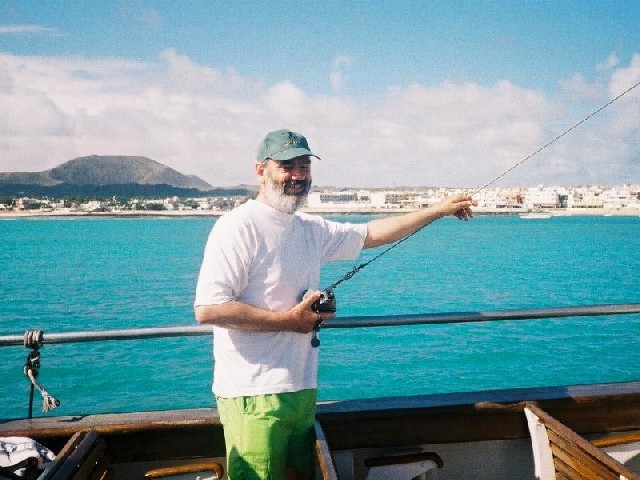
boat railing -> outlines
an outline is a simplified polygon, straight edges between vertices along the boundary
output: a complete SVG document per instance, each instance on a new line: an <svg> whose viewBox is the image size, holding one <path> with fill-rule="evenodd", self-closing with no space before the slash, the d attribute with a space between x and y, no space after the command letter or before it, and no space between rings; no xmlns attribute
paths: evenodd
<svg viewBox="0 0 640 480"><path fill-rule="evenodd" d="M640 303L627 303L623 304L607 304L580 306L497 310L470 312L454 312L369 316L350 316L338 317L322 324L321 329L381 327L419 325L448 324L562 318L586 317L640 313ZM121 340L134 340L152 338L196 336L205 336L212 335L212 327L208 325L191 325L187 326L140 328L57 333L38 332L40 344L55 344ZM27 341L26 337L31 331L26 334L0 336L0 347L25 345Z"/></svg>
<svg viewBox="0 0 640 480"><path fill-rule="evenodd" d="M454 312L398 315L364 316L352 316L338 317L323 324L321 328L358 328L448 324L505 321L514 321L555 318L574 318L630 314L640 314L640 303L626 303L624 304L606 304L582 306L516 309L470 312ZM56 333L45 333L40 330L29 330L23 335L0 336L0 347L23 345L31 350L24 366L24 372L31 382L28 419L32 417L34 393L37 389L43 397L43 411L48 411L59 406L59 401L48 393L37 381L38 371L40 367L40 356L39 349L46 344L58 344L121 340L133 340L170 337L201 336L210 336L213 332L212 325L192 325L187 326L163 327Z"/></svg>

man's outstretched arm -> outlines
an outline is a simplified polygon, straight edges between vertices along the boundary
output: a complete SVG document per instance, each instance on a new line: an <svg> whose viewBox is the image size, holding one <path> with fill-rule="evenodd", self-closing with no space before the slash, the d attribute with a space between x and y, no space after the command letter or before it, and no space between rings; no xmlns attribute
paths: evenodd
<svg viewBox="0 0 640 480"><path fill-rule="evenodd" d="M364 244L364 248L376 247L397 241L411 234L436 220L452 214L461 220L467 220L473 216L471 208L475 203L468 194L458 194L448 198L438 204L413 212L372 220L367 225L368 229Z"/></svg>

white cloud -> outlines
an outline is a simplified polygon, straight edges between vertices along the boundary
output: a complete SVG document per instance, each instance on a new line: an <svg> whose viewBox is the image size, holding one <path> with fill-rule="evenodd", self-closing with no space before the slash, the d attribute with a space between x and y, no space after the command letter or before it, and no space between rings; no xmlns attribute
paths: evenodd
<svg viewBox="0 0 640 480"><path fill-rule="evenodd" d="M597 70L610 70L614 68L619 65L619 60L618 56L614 53L611 53L604 62L601 63L596 66Z"/></svg>
<svg viewBox="0 0 640 480"><path fill-rule="evenodd" d="M0 25L0 34L22 35L25 34L45 34L60 35L61 33L58 29L54 28L46 27L40 25L30 24L25 24L23 25Z"/></svg>
<svg viewBox="0 0 640 480"><path fill-rule="evenodd" d="M164 23L164 19L159 11L152 7L146 6L138 2L128 2L118 5L117 12L122 21L136 23L148 30L152 30L160 28Z"/></svg>
<svg viewBox="0 0 640 480"><path fill-rule="evenodd" d="M344 55L337 55L332 59L332 64L333 68L340 68L349 67L353 64L353 60L351 57Z"/></svg>
<svg viewBox="0 0 640 480"><path fill-rule="evenodd" d="M603 90L602 84L596 83L590 83L580 74L575 74L567 79L560 79L559 84L563 94L575 102L584 101L595 104L604 100L603 94L605 93Z"/></svg>
<svg viewBox="0 0 640 480"><path fill-rule="evenodd" d="M307 135L314 151L323 158L314 170L314 180L317 185L359 186L442 185L479 187L527 156L619 92L640 80L640 55L635 55L629 66L614 68L607 79L590 85L579 74L563 81L562 97L554 98L503 81L491 86L446 82L436 85L413 84L393 87L381 98L357 101L344 95L310 95L290 80L267 85L232 70L223 71L197 63L171 48L161 53L155 62L138 62L120 59L55 58L18 56L0 53L0 108L4 121L0 123L0 171L42 171L75 157L90 154L118 154L145 155L189 175L194 173L214 185L226 186L254 182L252 166L259 141L270 130L287 127ZM640 181L640 133L639 129L640 93L633 92L509 174L500 184L579 183L619 183ZM337 66L350 64L346 57L334 60Z"/></svg>
<svg viewBox="0 0 640 480"><path fill-rule="evenodd" d="M140 12L140 16L141 22L149 28L153 29L158 28L163 25L163 19L161 15L155 8L146 6L142 8Z"/></svg>
<svg viewBox="0 0 640 480"><path fill-rule="evenodd" d="M340 92L344 85L346 78L346 73L353 63L353 59L344 55L336 55L333 59L329 79L331 87L334 92Z"/></svg>
<svg viewBox="0 0 640 480"><path fill-rule="evenodd" d="M329 77L330 84L334 92L338 92L342 89L344 82L344 77L342 73L338 71L331 71Z"/></svg>
<svg viewBox="0 0 640 480"><path fill-rule="evenodd" d="M639 82L640 82L640 52L633 55L628 68L621 67L613 73L609 87L610 96L614 96L619 94ZM640 97L640 92L636 91L628 96L637 99Z"/></svg>

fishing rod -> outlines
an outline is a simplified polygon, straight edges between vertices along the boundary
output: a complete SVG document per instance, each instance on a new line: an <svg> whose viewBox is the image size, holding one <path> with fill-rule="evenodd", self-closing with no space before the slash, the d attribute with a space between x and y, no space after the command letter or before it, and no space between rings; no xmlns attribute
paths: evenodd
<svg viewBox="0 0 640 480"><path fill-rule="evenodd" d="M313 310L317 312L335 313L336 309L336 300L334 290L340 284L350 279L357 273L422 230L427 225L424 225L391 245L380 253L369 260L356 266L349 271L341 278L325 289L321 290L321 296L312 306ZM493 184L574 130L604 110L640 85L639 81L579 121L556 136L533 152L502 172L469 195L469 197L473 197ZM313 347L319 346L320 342L317 336L322 322L320 319L316 324L311 342Z"/></svg>

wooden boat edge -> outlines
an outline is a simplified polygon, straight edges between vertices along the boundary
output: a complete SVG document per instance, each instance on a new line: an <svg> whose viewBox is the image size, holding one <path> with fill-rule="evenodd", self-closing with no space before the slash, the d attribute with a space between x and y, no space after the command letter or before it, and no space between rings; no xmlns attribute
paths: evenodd
<svg viewBox="0 0 640 480"><path fill-rule="evenodd" d="M503 421L511 419L511 424L498 435L502 438L519 438L528 436L521 411L523 402L534 402L578 432L587 434L602 431L640 429L640 381L596 384L508 389L481 391L319 402L317 409L317 417L328 431L336 430L345 431L347 424L357 423L360 429L366 423L376 424L409 421L414 423L419 420L428 423L452 421L457 417L480 422L482 418L493 417L491 421L495 423L498 415ZM103 434L128 433L169 429L192 429L221 427L216 408L191 409L122 413L112 413L10 420L0 421L0 436L30 436L38 438L69 436L79 430L94 430ZM451 432L447 441L455 442L480 440L484 434L482 429L474 433L464 429Z"/></svg>

